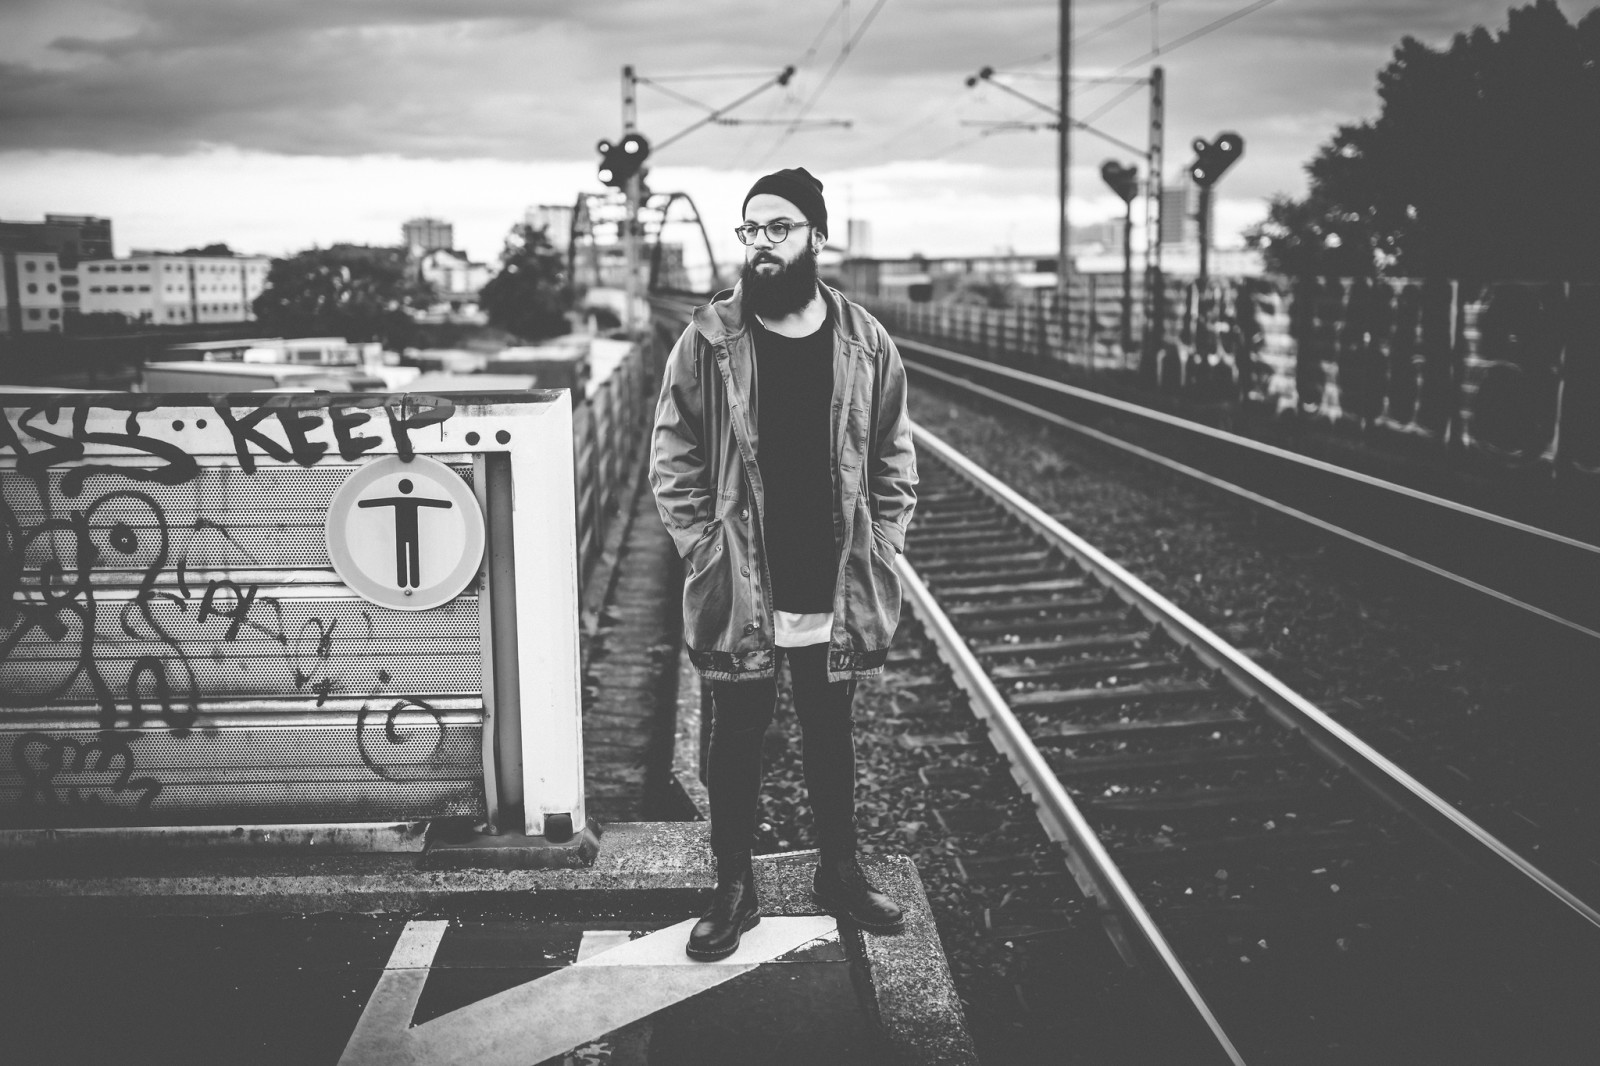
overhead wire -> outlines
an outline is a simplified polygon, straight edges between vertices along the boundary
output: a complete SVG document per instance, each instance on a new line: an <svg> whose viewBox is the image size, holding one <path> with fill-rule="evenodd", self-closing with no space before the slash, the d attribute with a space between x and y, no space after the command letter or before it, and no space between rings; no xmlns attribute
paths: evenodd
<svg viewBox="0 0 1600 1066"><path fill-rule="evenodd" d="M1165 44L1158 45L1140 56L1123 64L1104 76L1087 80L1081 88L1087 88L1106 83L1148 60L1156 58L1203 37L1276 2L1276 0L1257 0Z"/></svg>
<svg viewBox="0 0 1600 1066"><path fill-rule="evenodd" d="M1138 65L1200 39L1271 4L1277 0L1255 0L1255 1L1164 44L1157 44L1148 52L1119 66L1106 75L1088 79L1074 90L1076 92L1121 80L1121 75ZM1139 90L1144 82L1136 82L1124 87L1120 93L1082 118L1072 118L1073 127L1105 137L1099 131L1088 128L1088 124L1103 115ZM1159 3L1152 3L1147 6L1141 3L1139 11L1159 9Z"/></svg>
<svg viewBox="0 0 1600 1066"><path fill-rule="evenodd" d="M836 21L848 10L850 0L839 0L801 57L791 65L798 71L813 59L824 40ZM767 121L774 119L779 111L796 102L799 98L790 90L772 103L764 117ZM736 151L733 159L729 165L737 165L738 160L746 155L762 132L756 128Z"/></svg>
<svg viewBox="0 0 1600 1066"><path fill-rule="evenodd" d="M981 130L977 133L954 143L930 155L918 157L918 161L931 161L939 159L977 143L979 141L1001 130L997 128ZM1012 129L1028 128L1033 124L1025 123L1028 113L1024 112L1019 112L1012 119L1000 120L1004 123L1014 122L1019 124Z"/></svg>
<svg viewBox="0 0 1600 1066"><path fill-rule="evenodd" d="M650 78L635 75L635 81L640 84L648 85L663 94L695 107L708 112L715 111L716 108L668 87Z"/></svg>
<svg viewBox="0 0 1600 1066"><path fill-rule="evenodd" d="M1072 38L1071 43L1073 47L1081 46L1129 22L1159 5L1160 0L1153 4L1145 0L1137 0L1132 9L1092 29ZM1048 51L1008 65L1015 66L1028 66L1056 58L1059 54L1059 48L1054 48Z"/></svg>
<svg viewBox="0 0 1600 1066"><path fill-rule="evenodd" d="M1077 121L1088 125L1101 117L1132 96L1144 90L1148 83L1145 79L1141 79L1123 87L1122 91L1100 105Z"/></svg>
<svg viewBox="0 0 1600 1066"><path fill-rule="evenodd" d="M795 116L776 142L758 164L758 169L787 141L830 84L834 77L853 53L857 45L888 1L877 0L840 50L821 82Z"/></svg>
<svg viewBox="0 0 1600 1066"><path fill-rule="evenodd" d="M941 97L936 99L907 123L877 146L878 150L885 149L913 133L923 129L936 120L947 106L949 97ZM1152 5L1148 0L1136 0L1134 6L1127 11L1073 38L1072 43L1075 47L1089 42L1124 25L1149 10ZM1021 67L1053 59L1059 54L1059 49L1052 50L1018 61L1010 65ZM1045 72L1010 71L1011 76L1053 78L1059 75ZM966 89L957 89L957 95L968 98ZM975 143L976 138L969 138L964 143ZM1121 103L1122 96L1112 103ZM1162 0L1154 0L1158 5Z"/></svg>

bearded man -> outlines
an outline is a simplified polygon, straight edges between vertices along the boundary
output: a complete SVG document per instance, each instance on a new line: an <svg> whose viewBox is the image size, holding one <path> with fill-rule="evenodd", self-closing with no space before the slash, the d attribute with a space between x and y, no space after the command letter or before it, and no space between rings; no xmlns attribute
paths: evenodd
<svg viewBox="0 0 1600 1066"><path fill-rule="evenodd" d="M803 743L803 766L820 852L813 890L822 909L880 933L903 928L901 908L867 881L857 859L854 808L855 773L851 715L856 679L882 670L897 625L902 595L894 565L915 506L916 473L902 362L893 342L873 316L818 279L817 258L827 239L828 219L822 184L802 167L760 177L745 198L738 236L747 253L740 283L699 308L668 359L655 419L650 480L661 516L686 564L683 602L685 642L694 665L712 686L713 714L706 773L717 884L711 906L691 933L686 953L702 961L725 958L760 917L751 859L762 774L762 738L775 708L779 661L786 661Z"/></svg>

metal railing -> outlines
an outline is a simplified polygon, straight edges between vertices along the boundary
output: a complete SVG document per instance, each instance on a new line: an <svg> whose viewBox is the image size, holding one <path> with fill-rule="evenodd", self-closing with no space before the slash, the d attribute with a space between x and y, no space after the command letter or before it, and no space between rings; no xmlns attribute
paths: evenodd
<svg viewBox="0 0 1600 1066"><path fill-rule="evenodd" d="M1070 376L1080 385L1090 376L1127 395L1165 393L1268 416L1286 416L1369 439L1405 441L1455 467L1522 471L1534 476L1600 486L1600 284L1272 277L1215 279L1204 288L1170 278L1161 294L1161 329L1145 330L1146 293L1135 283L1134 347L1123 345L1120 281L1088 274L1075 286L1064 323L1050 300L1017 309L859 297L891 332L1015 366Z"/></svg>

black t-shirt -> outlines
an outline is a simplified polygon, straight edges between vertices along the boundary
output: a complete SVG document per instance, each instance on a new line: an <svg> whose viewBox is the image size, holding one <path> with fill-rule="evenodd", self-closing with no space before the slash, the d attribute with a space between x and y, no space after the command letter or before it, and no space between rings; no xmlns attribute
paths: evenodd
<svg viewBox="0 0 1600 1066"><path fill-rule="evenodd" d="M838 554L834 539L833 486L829 433L833 383L832 313L819 329L807 336L794 339L766 330L752 314L750 324L755 344L758 427L757 459L763 483L765 507L762 526L773 585L773 608L788 612L811 613L832 611Z"/></svg>

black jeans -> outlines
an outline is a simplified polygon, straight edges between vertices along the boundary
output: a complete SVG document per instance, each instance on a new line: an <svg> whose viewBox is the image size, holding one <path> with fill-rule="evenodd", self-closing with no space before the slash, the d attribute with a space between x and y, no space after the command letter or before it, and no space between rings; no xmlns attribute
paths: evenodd
<svg viewBox="0 0 1600 1066"><path fill-rule="evenodd" d="M779 657L788 661L796 711L802 730L804 774L820 847L829 854L852 855L855 849L854 800L855 775L851 712L856 681L828 682L826 678L827 644L819 644L801 648L779 648ZM754 844L755 818L762 779L762 741L776 704L777 678L746 682L713 682L713 721L706 777L711 809L711 846L715 856L726 857L750 852Z"/></svg>

